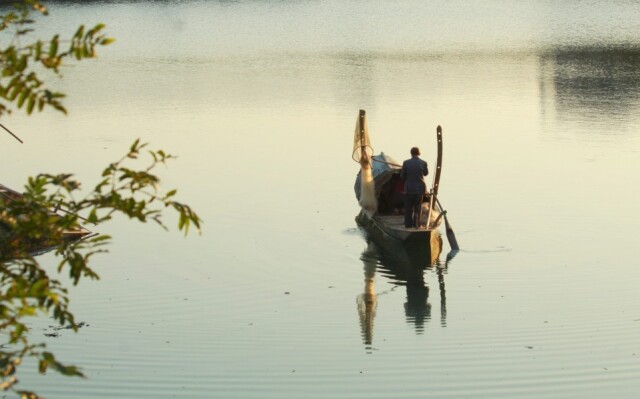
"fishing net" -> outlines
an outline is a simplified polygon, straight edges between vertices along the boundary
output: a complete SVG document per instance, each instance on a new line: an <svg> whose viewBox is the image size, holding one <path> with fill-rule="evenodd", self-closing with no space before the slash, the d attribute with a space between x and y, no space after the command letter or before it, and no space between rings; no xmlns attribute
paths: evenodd
<svg viewBox="0 0 640 399"><path fill-rule="evenodd" d="M360 111L359 115L356 122L356 126L354 135L352 156L353 160L359 163L363 160L363 154L366 160L370 160L373 154L373 149L369 137L367 120L364 111Z"/></svg>
<svg viewBox="0 0 640 399"><path fill-rule="evenodd" d="M375 192L375 185L370 164L367 162L361 164L361 193L359 202L363 210L367 212L369 216L373 216L376 212L378 207L378 203Z"/></svg>
<svg viewBox="0 0 640 399"><path fill-rule="evenodd" d="M369 137L365 111L361 110L357 119L355 128L353 149L352 158L361 165L360 180L360 195L359 202L363 210L371 216L376 213L378 205L375 193L375 185L372 170L371 159L373 155L373 150L371 146Z"/></svg>

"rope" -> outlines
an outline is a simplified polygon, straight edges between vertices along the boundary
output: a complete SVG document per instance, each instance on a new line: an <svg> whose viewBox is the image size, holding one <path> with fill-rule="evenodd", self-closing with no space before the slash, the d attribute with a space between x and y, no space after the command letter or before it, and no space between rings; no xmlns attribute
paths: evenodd
<svg viewBox="0 0 640 399"><path fill-rule="evenodd" d="M355 162L360 163L360 159L357 159L362 156L362 147L357 147L359 148L354 149L352 153L352 158ZM367 145L363 147L365 147L365 154L368 158L372 158L373 156L373 149L371 146ZM368 152L369 149L371 152L371 156L369 156ZM359 157L355 156L358 152Z"/></svg>

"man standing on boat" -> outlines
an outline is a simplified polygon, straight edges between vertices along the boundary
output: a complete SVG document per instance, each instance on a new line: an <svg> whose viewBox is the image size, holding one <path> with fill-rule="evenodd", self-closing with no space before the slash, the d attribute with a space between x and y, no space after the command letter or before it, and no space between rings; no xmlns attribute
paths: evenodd
<svg viewBox="0 0 640 399"><path fill-rule="evenodd" d="M417 146L410 149L411 158L403 162L401 173L401 177L404 182L405 214L405 227L409 228L414 227L419 227L419 220L422 200L426 192L426 186L424 178L428 173L428 167L426 162L419 158L421 152Z"/></svg>

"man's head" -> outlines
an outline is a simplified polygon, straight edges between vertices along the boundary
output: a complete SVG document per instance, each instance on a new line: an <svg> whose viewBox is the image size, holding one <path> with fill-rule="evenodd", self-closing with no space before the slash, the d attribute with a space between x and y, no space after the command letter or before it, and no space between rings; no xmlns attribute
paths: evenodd
<svg viewBox="0 0 640 399"><path fill-rule="evenodd" d="M418 156L420 155L420 151L418 147L415 147L411 148L410 152L412 156Z"/></svg>

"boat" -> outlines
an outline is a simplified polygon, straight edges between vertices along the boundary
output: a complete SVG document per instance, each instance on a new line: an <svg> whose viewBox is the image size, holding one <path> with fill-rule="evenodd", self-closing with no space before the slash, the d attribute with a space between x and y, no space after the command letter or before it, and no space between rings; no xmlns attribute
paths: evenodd
<svg viewBox="0 0 640 399"><path fill-rule="evenodd" d="M384 153L373 155L373 149L370 142L365 110L360 110L356 124L352 157L361 167L355 182L354 189L356 197L361 207L361 211L356 217L356 222L375 240L393 240L405 243L429 243L433 232L437 230L442 221L442 216L446 219L446 212L442 211L436 196L438 189L441 169L442 151L442 130L439 125L436 130L438 143L438 154L432 187L423 199L422 209L419 226L406 228L404 222L404 188L402 179L400 178L401 166L396 160ZM446 235L449 239L449 228Z"/></svg>
<svg viewBox="0 0 640 399"><path fill-rule="evenodd" d="M78 224L77 226L61 231L61 239L53 239L50 237L44 237L37 239L31 240L22 248L26 248L31 255L38 255L54 249L64 243L77 241L89 238L97 234ZM19 202L25 197L22 194L5 186L0 183L0 208ZM11 229L0 221L0 249L7 243L12 247L16 247L10 243L11 239ZM49 214L55 217L62 217L59 213L65 211L58 209L48 210Z"/></svg>
<svg viewBox="0 0 640 399"><path fill-rule="evenodd" d="M404 242L423 241L429 241L431 233L440 224L431 216L432 222L428 226L424 218L428 212L428 200L423 202L423 224L416 228L407 228L404 224L404 210L403 183L400 177L401 168L393 158L383 153L372 156L372 174L375 187L375 194L377 202L377 207L374 213L362 208L355 221L372 234ZM354 187L356 197L360 202L362 195L362 173L358 173Z"/></svg>

